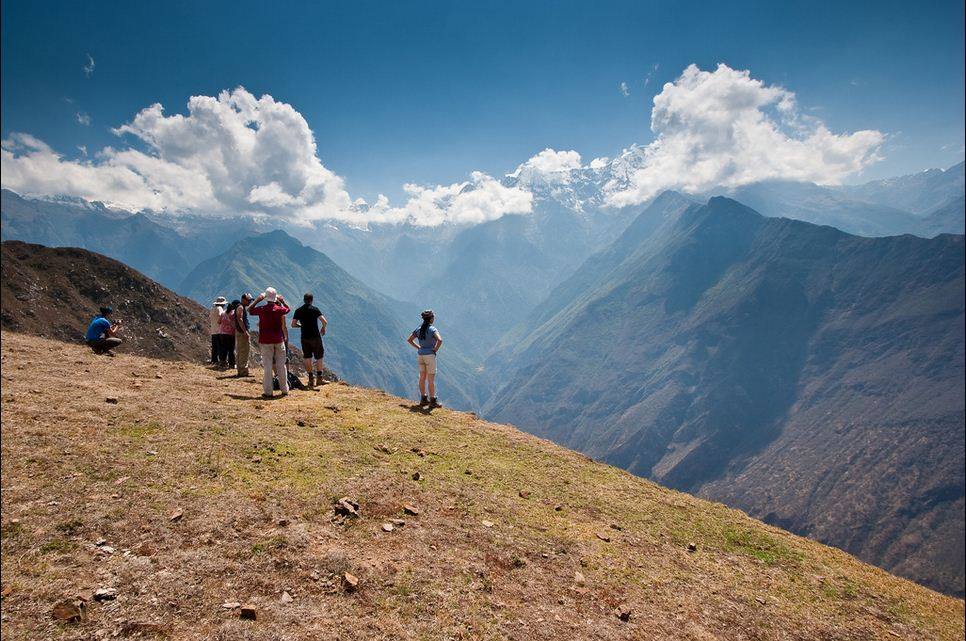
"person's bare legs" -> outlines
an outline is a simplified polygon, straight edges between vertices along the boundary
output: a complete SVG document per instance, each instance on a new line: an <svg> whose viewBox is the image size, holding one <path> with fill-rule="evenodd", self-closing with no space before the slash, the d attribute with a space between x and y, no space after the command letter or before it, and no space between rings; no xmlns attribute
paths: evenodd
<svg viewBox="0 0 966 641"><path fill-rule="evenodd" d="M426 385L427 373L424 371L420 371L419 378L419 389L421 397L426 397Z"/></svg>
<svg viewBox="0 0 966 641"><path fill-rule="evenodd" d="M324 371L323 359L318 359L315 361L316 371L316 375L317 381L321 381Z"/></svg>
<svg viewBox="0 0 966 641"><path fill-rule="evenodd" d="M305 368L308 375L312 375L313 369L312 358L308 357L303 359Z"/></svg>
<svg viewBox="0 0 966 641"><path fill-rule="evenodd" d="M430 373L425 376L428 380L429 396L431 399L436 398L435 385L435 374ZM421 388L422 391L422 385Z"/></svg>

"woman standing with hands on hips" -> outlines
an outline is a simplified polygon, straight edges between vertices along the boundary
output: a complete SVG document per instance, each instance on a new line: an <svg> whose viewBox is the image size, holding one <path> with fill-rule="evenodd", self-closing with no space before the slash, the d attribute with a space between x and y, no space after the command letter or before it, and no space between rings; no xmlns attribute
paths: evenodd
<svg viewBox="0 0 966 641"><path fill-rule="evenodd" d="M432 310L426 310L421 313L422 321L421 326L412 332L407 341L413 347L417 350L417 358L419 373L420 406L426 406L430 408L441 407L436 395L435 378L437 372L436 361L436 355L443 343L440 333L434 325L435 316Z"/></svg>

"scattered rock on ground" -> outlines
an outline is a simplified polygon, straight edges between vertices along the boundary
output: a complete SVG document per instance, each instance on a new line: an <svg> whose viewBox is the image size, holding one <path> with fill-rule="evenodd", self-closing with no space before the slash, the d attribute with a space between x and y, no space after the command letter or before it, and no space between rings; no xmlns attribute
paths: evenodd
<svg viewBox="0 0 966 641"><path fill-rule="evenodd" d="M418 472L414 472L412 475L412 479L416 481L419 481L423 479L422 473Z"/></svg>
<svg viewBox="0 0 966 641"><path fill-rule="evenodd" d="M86 605L83 602L71 600L63 600L54 605L52 611L52 617L56 620L71 623L82 622L85 618Z"/></svg>
<svg viewBox="0 0 966 641"><path fill-rule="evenodd" d="M354 575L346 571L343 575L343 582L344 586L347 591L351 592L357 589L359 585L359 579Z"/></svg>
<svg viewBox="0 0 966 641"><path fill-rule="evenodd" d="M531 496L531 492L526 490L520 490L518 494L520 498L527 499Z"/></svg>
<svg viewBox="0 0 966 641"><path fill-rule="evenodd" d="M359 503L348 497L343 497L337 500L334 508L337 515L359 517Z"/></svg>
<svg viewBox="0 0 966 641"><path fill-rule="evenodd" d="M696 552L697 550L697 544L693 542L689 542L691 543L688 543L687 548L688 552Z"/></svg>
<svg viewBox="0 0 966 641"><path fill-rule="evenodd" d="M402 508L404 512L410 515L417 516L419 515L420 511L417 507L409 503L405 503Z"/></svg>
<svg viewBox="0 0 966 641"><path fill-rule="evenodd" d="M255 606L251 605L244 605L239 608L239 618L243 620L257 620L258 616L258 612Z"/></svg>
<svg viewBox="0 0 966 641"><path fill-rule="evenodd" d="M631 615L631 611L630 607L626 604L620 604L615 611L616 616L622 621L626 622L630 620Z"/></svg>
<svg viewBox="0 0 966 641"><path fill-rule="evenodd" d="M169 516L169 521L173 523L179 522L183 518L184 514L183 510L178 509Z"/></svg>
<svg viewBox="0 0 966 641"><path fill-rule="evenodd" d="M394 530L394 526L390 523L387 522L382 524L382 530L386 532L391 532Z"/></svg>
<svg viewBox="0 0 966 641"><path fill-rule="evenodd" d="M98 588L93 595L93 600L100 602L109 601L113 600L117 598L117 590L113 588Z"/></svg>
<svg viewBox="0 0 966 641"><path fill-rule="evenodd" d="M610 536L606 532L602 532L598 531L600 532L596 532L596 537L602 541L606 542L610 542L611 540Z"/></svg>
<svg viewBox="0 0 966 641"><path fill-rule="evenodd" d="M484 527L489 528L493 527L494 523L491 521L483 519L481 522Z"/></svg>
<svg viewBox="0 0 966 641"><path fill-rule="evenodd" d="M287 591L283 591L280 597L280 602L284 604L288 604L294 601L294 597Z"/></svg>
<svg viewBox="0 0 966 641"><path fill-rule="evenodd" d="M106 397L105 402L109 404L118 404L118 398L113 396L110 396Z"/></svg>

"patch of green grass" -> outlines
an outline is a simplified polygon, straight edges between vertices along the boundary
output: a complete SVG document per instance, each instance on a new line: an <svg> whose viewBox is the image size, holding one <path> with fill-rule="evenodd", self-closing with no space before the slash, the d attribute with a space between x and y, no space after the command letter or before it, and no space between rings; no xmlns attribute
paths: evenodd
<svg viewBox="0 0 966 641"><path fill-rule="evenodd" d="M75 544L67 540L58 538L54 538L46 542L40 546L39 550L42 554L53 553L67 553L74 549Z"/></svg>
<svg viewBox="0 0 966 641"><path fill-rule="evenodd" d="M15 539L21 536L24 531L23 525L19 522L9 522L4 524L0 530L0 536L3 539Z"/></svg>
<svg viewBox="0 0 966 641"><path fill-rule="evenodd" d="M163 428L160 424L154 421L142 423L135 423L122 426L116 430L117 435L135 440L142 439L158 432Z"/></svg>
<svg viewBox="0 0 966 641"><path fill-rule="evenodd" d="M801 554L791 549L775 537L751 529L728 526L722 532L725 550L741 553L757 559L769 565L776 565L788 563L795 564L801 561Z"/></svg>
<svg viewBox="0 0 966 641"><path fill-rule="evenodd" d="M272 552L277 550L284 549L288 544L284 538L276 536L265 540L254 543L251 548L251 552L252 556L258 556Z"/></svg>

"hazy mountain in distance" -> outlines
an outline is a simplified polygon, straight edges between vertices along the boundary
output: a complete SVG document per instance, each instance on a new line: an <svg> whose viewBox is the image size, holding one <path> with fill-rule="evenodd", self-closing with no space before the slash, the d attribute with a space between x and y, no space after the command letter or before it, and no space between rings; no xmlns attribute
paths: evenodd
<svg viewBox="0 0 966 641"><path fill-rule="evenodd" d="M921 233L922 220L909 212L886 205L858 201L836 188L825 187L806 182L778 181L762 181L721 192L769 217L785 217L821 225L828 225L855 235L871 237Z"/></svg>
<svg viewBox="0 0 966 641"><path fill-rule="evenodd" d="M651 203L628 227L612 245L587 259L574 274L554 288L550 295L519 321L501 339L486 361L486 373L496 379L504 378L510 370L523 366L527 361L529 347L533 338L540 335L534 329L553 319L557 326L563 325L555 317L562 312L561 317L566 317L567 311L577 308L576 302L582 297L594 297L598 285L606 279L607 275L638 250L652 234L670 219L675 218L686 208L697 203L693 199L677 192L665 191L656 198Z"/></svg>
<svg viewBox="0 0 966 641"><path fill-rule="evenodd" d="M945 170L939 169L931 169L918 173L868 182L860 185L841 187L841 191L854 199L903 209L917 215L926 215L963 196L966 185L964 178L964 161Z"/></svg>
<svg viewBox="0 0 966 641"><path fill-rule="evenodd" d="M225 253L200 263L184 280L179 290L206 305L218 294L233 300L246 291L256 295L271 285L283 294L293 309L302 304L302 294L312 291L315 304L329 320L329 331L326 337L326 364L341 378L353 383L381 388L391 392L412 397L416 387L416 366L413 350L403 342L420 321L418 308L392 299L377 292L349 274L321 252L304 245L282 230L241 239ZM440 387L442 400L458 407L474 408L478 405L470 371L457 350L447 345L440 357Z"/></svg>
<svg viewBox="0 0 966 641"><path fill-rule="evenodd" d="M706 204L676 210L642 242L626 242L626 256L595 279L582 277L584 294L544 306L560 310L519 339L519 354L500 391L483 407L487 418L508 422L670 486L724 501L762 518L838 546L872 562L948 592L963 594L964 502L964 259L963 236L864 238L798 221L763 217L732 199L714 198ZM591 260L580 271L595 269Z"/></svg>
<svg viewBox="0 0 966 641"><path fill-rule="evenodd" d="M931 237L944 233L963 234L966 230L966 198L962 195L951 200L947 203L924 216L920 225L924 236Z"/></svg>
<svg viewBox="0 0 966 641"><path fill-rule="evenodd" d="M156 216L111 209L98 202L91 203L78 199L37 199L25 198L4 188L0 205L3 240L20 240L52 247L79 247L117 259L170 288L176 287L190 270L200 261L223 251L243 232L236 223L213 232L194 225L190 236L158 223Z"/></svg>
<svg viewBox="0 0 966 641"><path fill-rule="evenodd" d="M533 195L533 211L524 215L511 215L460 230L443 249L437 266L422 283L418 299L435 301L441 317L460 328L473 340L467 347L470 352L481 358L491 351L501 336L521 320L561 282L576 270L586 258L609 244L622 232L637 211L628 208L615 209L605 206L603 187L613 177L608 167L593 170L585 167L578 170L541 174L516 173L505 178L504 185L526 187Z"/></svg>

